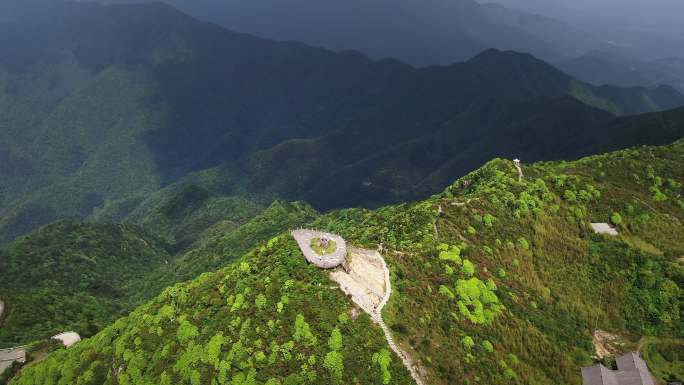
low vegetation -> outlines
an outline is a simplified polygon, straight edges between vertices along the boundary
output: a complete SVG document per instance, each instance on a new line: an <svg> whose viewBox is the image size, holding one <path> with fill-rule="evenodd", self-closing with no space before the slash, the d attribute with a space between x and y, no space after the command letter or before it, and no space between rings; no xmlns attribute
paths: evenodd
<svg viewBox="0 0 684 385"><path fill-rule="evenodd" d="M684 325L681 315L684 281L684 266L677 261L684 252L684 211L680 181L684 180L684 142L669 146L634 149L567 162L552 162L524 165L525 179L519 182L511 161L498 159L454 183L442 193L424 202L387 207L374 211L355 209L337 211L322 218L316 226L338 233L364 246L382 245L390 265L396 293L385 310L387 322L428 371L430 384L470 383L580 384L579 366L592 364L595 359L591 336L595 328L633 335L681 337ZM620 228L620 237L593 234L588 222L612 222Z"/></svg>
<svg viewBox="0 0 684 385"><path fill-rule="evenodd" d="M323 240L320 238L315 238L311 240L311 246L314 251L319 255L323 256L324 255L328 255L334 253L337 248L337 243L333 240L327 239Z"/></svg>
<svg viewBox="0 0 684 385"><path fill-rule="evenodd" d="M651 370L652 370L657 378L670 383L682 382L684 379L684 340L680 339L657 339L647 338L647 341L642 345L641 354L647 361Z"/></svg>

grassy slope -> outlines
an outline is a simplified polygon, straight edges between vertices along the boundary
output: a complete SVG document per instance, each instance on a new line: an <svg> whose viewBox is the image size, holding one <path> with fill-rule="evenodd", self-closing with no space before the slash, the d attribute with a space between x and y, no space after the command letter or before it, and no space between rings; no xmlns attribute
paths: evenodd
<svg viewBox="0 0 684 385"><path fill-rule="evenodd" d="M451 185L446 191L423 202L386 207L378 210L352 209L333 212L321 217L314 225L344 234L350 243L370 247L381 245L392 272L394 294L384 314L399 340L427 370L427 383L540 384L557 383L580 384L579 366L593 363L590 333L595 327L613 332L679 338L684 328L680 314L684 269L677 261L684 253L684 209L681 197L684 167L684 141L668 146L627 150L575 161L524 165L526 179L519 183L511 161L496 159ZM316 355L316 364L305 366L317 373L312 383L331 383L321 359L327 348L324 343L337 316L348 311L350 305L319 272L305 264L292 239L284 233L225 269L171 289L90 340L23 371L13 384L51 384L57 381L93 383L164 383L163 371L170 382L223 383L255 368L256 383L301 374L308 355ZM384 346L378 332L364 316L342 327L345 350L342 383L372 383L380 373L367 357ZM293 320L301 312L317 340L313 347L293 346L305 355L281 361L282 349L257 342L256 331L270 330L264 335L280 344L293 337ZM621 236L612 238L591 233L588 221L612 221L617 222ZM231 341L209 354L194 350L220 332ZM409 379L393 358L392 383L404 383ZM465 282L482 282L482 288L459 289ZM207 250L220 249L222 238L216 238ZM198 248L195 258L214 254ZM258 350L274 360L258 361ZM114 369L121 367L124 373L115 380ZM283 303L283 311L278 313L278 302ZM292 377L292 383L307 383ZM269 330L268 319L276 322Z"/></svg>
<svg viewBox="0 0 684 385"><path fill-rule="evenodd" d="M578 366L590 364L592 355L590 333L595 328L638 334L677 335L684 330L680 316L684 270L676 261L684 252L684 232L681 182L683 181L684 142L672 146L631 150L569 162L536 164L524 167L528 178L519 184L511 161L495 160L456 183L444 193L425 202L382 209L377 211L345 210L331 216L319 225L336 231L355 242L370 245L381 243L395 252L390 264L399 296L393 298L387 311L392 326L429 369L431 383L446 384L465 379L472 383L579 383ZM461 246L461 259L467 259L475 265L475 275L483 280L492 278L498 287L497 295L506 309L491 325L478 325L465 319L455 300L438 292L443 285L454 293L457 280L468 278L461 265L439 259L436 249L439 243ZM593 235L588 228L588 221L608 222L613 214L619 212L624 221L618 228L624 234L616 239ZM654 186L661 183L659 190L669 197L664 201L655 201ZM461 342L466 335L472 337L477 345L469 350ZM494 345L494 352L489 352L481 346L486 339ZM444 213L436 215L440 205ZM438 240L433 225L436 221Z"/></svg>

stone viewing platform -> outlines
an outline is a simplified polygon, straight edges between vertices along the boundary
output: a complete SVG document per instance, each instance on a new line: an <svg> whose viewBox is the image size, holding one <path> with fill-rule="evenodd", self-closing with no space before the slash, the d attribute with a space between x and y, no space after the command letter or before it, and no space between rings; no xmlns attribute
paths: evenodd
<svg viewBox="0 0 684 385"><path fill-rule="evenodd" d="M312 230L304 229L292 230L292 236L294 237L307 261L321 268L328 269L334 268L341 265L345 262L347 254L347 248L345 240L338 235ZM311 243L315 241L321 241L319 247L323 248L332 245L336 246L333 252L323 255L319 255L313 248Z"/></svg>

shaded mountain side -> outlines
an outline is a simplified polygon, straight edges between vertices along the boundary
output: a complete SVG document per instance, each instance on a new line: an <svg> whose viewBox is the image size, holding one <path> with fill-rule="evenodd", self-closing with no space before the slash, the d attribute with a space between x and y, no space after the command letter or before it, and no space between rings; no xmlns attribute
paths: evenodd
<svg viewBox="0 0 684 385"><path fill-rule="evenodd" d="M247 222L236 227L228 226L222 221L207 229L200 239L185 251L179 254L171 263L158 267L143 280L138 280L132 283L138 294L133 296L136 300L143 301L162 291L165 287L192 279L206 272L215 271L232 262L237 260L251 249L277 235L293 228L304 227L314 221L320 215L310 206L301 202L293 202L275 201Z"/></svg>
<svg viewBox="0 0 684 385"><path fill-rule="evenodd" d="M594 142L583 149L580 153L584 155L602 153L617 147L626 147L633 146L637 144L650 144L667 143L682 138L683 134L682 122L684 122L684 109L682 108L655 114L646 114L632 118L620 118L616 119L609 124L602 127L605 132L606 138L612 138Z"/></svg>
<svg viewBox="0 0 684 385"><path fill-rule="evenodd" d="M397 144L387 143L383 146L380 137L374 145L372 133L365 132L352 136L347 133L335 133L313 140L289 140L269 150L259 152L239 162L239 170L232 168L223 169L225 173L247 184L246 189L254 191L268 191L291 198L302 196L316 207L344 207L348 202L369 207L410 199L420 199L439 190L451 180L467 173L493 157L522 158L526 162L556 159L577 159L579 154L584 155L624 148L640 144L665 144L684 137L683 109L648 115L616 119L610 114L602 110L590 108L570 96L556 99L539 99L523 102L511 102L503 106L496 102L486 103L443 123L437 130ZM477 132L470 131L473 126L479 127Z"/></svg>
<svg viewBox="0 0 684 385"><path fill-rule="evenodd" d="M59 1L10 1L2 5L15 12L0 21L0 149L0 158L19 168L0 167L0 242L5 242L53 220L68 217L93 217L104 214L125 217L151 194L180 180L205 177L204 183L221 185L220 195L240 195L256 201L269 201L280 196L293 200L308 197L307 182L267 191L250 186L261 184L242 180L242 170L261 167L249 160L270 157L267 153L275 148L284 155L302 143L310 143L308 150L330 159L325 167L332 173L387 148L397 148L436 132L455 118L473 122L467 129L479 141L490 117L483 113L485 107L509 111L522 101L571 95L587 104L622 116L671 108L684 104L684 96L669 89L595 87L575 80L530 55L489 50L464 63L419 69L389 59L375 62L356 52L337 53L296 43L275 42L233 32L194 19L162 3L111 6ZM315 201L321 209L362 203L356 198L346 201ZM313 148L322 137L344 148ZM285 184L297 181L290 169L284 169ZM379 204L394 201L379 193L373 200ZM213 169L228 170L219 174L224 180L205 180L219 175ZM396 189L401 192L413 186L400 184ZM491 148L501 145L494 140Z"/></svg>
<svg viewBox="0 0 684 385"><path fill-rule="evenodd" d="M226 231L235 229L251 220L262 212L265 208L262 204L246 197L220 195L193 184L177 184L149 195L129 214L120 218L113 218L106 212L99 213L89 219L98 222L115 220L140 226L163 239L177 251L181 251L189 247L198 240L203 238L216 227Z"/></svg>
<svg viewBox="0 0 684 385"><path fill-rule="evenodd" d="M311 226L342 234L350 245L380 249L391 270L392 296L382 315L398 342L423 369L424 382L439 385L468 381L492 384L581 384L580 366L593 364L595 357L591 336L595 328L624 336L624 349L634 349L640 336L680 338L683 328L680 309L684 295L684 266L678 261L684 253L684 189L684 141L661 147L640 147L574 161L524 164L522 181L511 160L494 159L427 200L369 210L360 207L335 211L319 217ZM365 314L351 316L352 303L320 270L307 263L288 232L281 233L217 272L204 274L194 280L168 288L161 295L77 346L51 354L46 360L24 368L9 384L21 385L91 382L102 384L236 383L269 384L370 383L404 384L413 382L382 339L379 329ZM230 243L229 238L213 237L191 258L206 258ZM589 222L611 222L620 235L614 237L592 233Z"/></svg>
<svg viewBox="0 0 684 385"><path fill-rule="evenodd" d="M522 154L530 154L532 158L522 160L528 162L557 159L573 160L581 156L603 153L642 144L655 145L670 143L684 137L684 128L682 116L684 109L677 109L659 114L615 119L609 118L602 110L587 111L572 98L562 98L547 103L541 113L533 112L517 123L506 125L503 120L496 122L504 128L491 132L505 144L498 151L493 151L485 141L474 144L470 150L444 161L442 166L416 184L411 193L417 198L436 190L447 180L455 175L461 175L476 167L475 161L487 156L491 157L503 157L509 159L520 158ZM548 140L542 132L547 130L555 131L558 135ZM526 110L522 105L515 113ZM426 152L433 153L433 147L429 147ZM443 141L451 136L440 138Z"/></svg>

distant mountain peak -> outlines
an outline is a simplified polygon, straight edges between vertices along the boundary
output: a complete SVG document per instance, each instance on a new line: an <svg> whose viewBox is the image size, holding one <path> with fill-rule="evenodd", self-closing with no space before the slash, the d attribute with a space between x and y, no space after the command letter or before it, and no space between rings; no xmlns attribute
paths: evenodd
<svg viewBox="0 0 684 385"><path fill-rule="evenodd" d="M536 64L542 64L550 68L554 68L551 65L529 53L515 51L513 50L502 50L494 48L490 48L473 57L466 62L471 63L476 63L480 64L485 63L497 63L501 65L509 63Z"/></svg>

